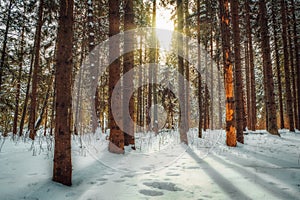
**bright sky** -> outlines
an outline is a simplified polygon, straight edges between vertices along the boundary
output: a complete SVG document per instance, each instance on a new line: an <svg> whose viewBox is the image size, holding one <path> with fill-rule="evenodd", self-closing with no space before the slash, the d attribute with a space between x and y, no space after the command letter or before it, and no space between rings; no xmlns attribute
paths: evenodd
<svg viewBox="0 0 300 200"><path fill-rule="evenodd" d="M160 6L158 6L157 9L157 13L156 22L157 28L164 29L172 30L173 32L174 28L174 22L170 20L171 16L171 11L168 9L166 9Z"/></svg>
<svg viewBox="0 0 300 200"><path fill-rule="evenodd" d="M172 35L172 31L174 31L174 22L170 20L171 16L171 10L169 9L164 8L160 6L157 6L156 25L157 28L160 29L165 29L169 31L170 32L164 32L163 34L158 32L157 31L157 36L161 47L164 47L164 49L170 49Z"/></svg>

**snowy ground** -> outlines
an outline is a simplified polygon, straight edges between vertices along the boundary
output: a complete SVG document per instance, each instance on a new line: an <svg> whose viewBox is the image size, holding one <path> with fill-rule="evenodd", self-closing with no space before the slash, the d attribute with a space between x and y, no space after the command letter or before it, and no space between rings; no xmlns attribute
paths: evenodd
<svg viewBox="0 0 300 200"><path fill-rule="evenodd" d="M83 143L81 145L79 138L73 138L73 187L66 187L51 181L53 152L51 140L44 137L36 140L33 146L31 141L5 139L1 138L0 145L3 144L0 155L0 199L42 199L80 199L85 200L100 199L108 200L125 199L251 199L300 199L300 133L290 133L285 130L281 131L281 138L267 134L262 131L245 135L245 145L239 144L237 148L230 148L225 145L225 134L221 131L209 131L204 134L204 139L197 139L195 130L191 130L189 134L190 147L180 144L177 132L164 132L156 137L152 134L137 134L136 145L136 152L128 148L124 155L114 155L107 152L107 142L104 136L98 134L82 138Z"/></svg>

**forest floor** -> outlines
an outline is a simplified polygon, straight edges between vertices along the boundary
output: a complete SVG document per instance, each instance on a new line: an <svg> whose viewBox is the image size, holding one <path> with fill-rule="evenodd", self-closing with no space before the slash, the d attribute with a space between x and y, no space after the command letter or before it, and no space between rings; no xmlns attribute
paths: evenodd
<svg viewBox="0 0 300 200"><path fill-rule="evenodd" d="M204 132L202 140L197 138L197 130L190 130L189 135L189 147L180 143L177 131L161 132L157 137L150 133L145 134L141 133L136 135L136 150L127 147L125 155L116 155L108 152L106 136L99 133L80 138L76 137L72 138L73 184L70 188L51 181L52 173L53 143L51 138L43 137L37 138L34 142L20 138L14 141L9 137L0 139L0 146L3 144L0 154L0 199L4 200L27 199L53 200L68 199L92 200L143 199L259 199L299 199L300 195L300 132L292 133L285 130L280 131L281 137L269 135L264 131L258 131L245 135L245 144L239 144L235 149L225 146L225 132L218 130Z"/></svg>

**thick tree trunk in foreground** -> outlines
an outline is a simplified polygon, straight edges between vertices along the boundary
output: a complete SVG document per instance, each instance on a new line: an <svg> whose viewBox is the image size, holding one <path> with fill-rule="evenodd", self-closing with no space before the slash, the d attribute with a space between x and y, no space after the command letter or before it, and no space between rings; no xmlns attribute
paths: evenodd
<svg viewBox="0 0 300 200"><path fill-rule="evenodd" d="M72 60L73 32L73 0L60 0L59 24L57 42L58 42L57 53L56 72L55 76L56 80L56 101L55 134L54 166L53 169L53 181L55 181L69 186L72 185L72 173L71 150L71 113L72 107L71 96L72 74L72 69L73 65Z"/></svg>
<svg viewBox="0 0 300 200"><path fill-rule="evenodd" d="M123 123L127 128L126 127L127 132L124 132L124 145L128 146L130 144L134 144L134 123L132 122L134 119L134 97L129 95L134 92L133 91L134 86L133 84L133 80L134 78L132 73L131 77L129 77L123 80ZM126 52L129 50L133 49L134 41L134 35L132 34L126 34L126 30L127 31L134 29L135 25L134 24L134 19L133 0L127 0L124 10L125 11L124 20L124 29L125 33L124 38L124 51ZM124 61L123 66L123 75L124 75L131 70L133 70L134 66L134 52L130 51L123 56ZM126 111L129 106L129 116L127 116ZM129 105L127 104L125 99L130 99L129 101Z"/></svg>
<svg viewBox="0 0 300 200"><path fill-rule="evenodd" d="M111 102L112 95L115 85L119 81L120 77L120 59L110 60L115 57L119 57L120 51L119 41L114 42L110 41L109 46L109 60L114 61L110 64L109 71L109 124L110 132L109 141L110 139L109 147L109 151L113 153L124 153L124 133L117 124L114 117L117 117L119 122L122 121L122 103L118 102ZM109 1L109 37L119 34L120 30L120 14L119 9L120 1L118 0L113 1ZM113 116L112 111L112 105L117 112L117 116ZM118 99L122 100L121 99L121 92L118 92Z"/></svg>
<svg viewBox="0 0 300 200"><path fill-rule="evenodd" d="M237 142L236 141L236 132L234 114L235 114L234 105L234 99L233 76L233 69L232 62L230 57L231 53L230 46L230 39L229 8L229 4L228 0L219 0L220 10L221 23L222 43L223 52L224 72L225 91L226 97L226 144L229 146L236 146Z"/></svg>
<svg viewBox="0 0 300 200"><path fill-rule="evenodd" d="M234 57L235 63L234 61L235 73L235 85L234 89L235 97L236 121L236 127L237 141L241 143L244 143L244 138L243 134L244 126L244 109L243 90L243 86L242 69L241 65L240 44L240 38L239 17L238 13L239 9L239 5L238 1L234 0L231 0L231 4L232 24L233 30L234 52Z"/></svg>
<svg viewBox="0 0 300 200"><path fill-rule="evenodd" d="M180 112L179 122L180 138L181 142L188 144L187 133L187 123L185 107L185 94L184 90L185 90L185 83L180 81L180 76L184 76L184 63L182 55L183 55L183 40L182 36L180 36L176 39L178 39L178 53L177 55L178 59L179 83L179 92ZM178 22L177 28L179 33L182 34L183 30L183 5L182 0L178 0L176 1L177 11L177 24Z"/></svg>

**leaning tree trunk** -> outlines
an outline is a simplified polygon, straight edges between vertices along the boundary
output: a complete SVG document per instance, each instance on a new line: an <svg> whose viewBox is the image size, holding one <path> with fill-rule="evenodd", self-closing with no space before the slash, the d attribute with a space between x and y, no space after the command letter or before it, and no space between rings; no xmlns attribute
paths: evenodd
<svg viewBox="0 0 300 200"><path fill-rule="evenodd" d="M264 77L266 85L265 90L266 92L265 97L266 101L267 119L267 131L271 134L275 135L279 135L278 130L277 124L276 109L275 99L274 88L273 74L271 58L271 54L268 30L268 24L267 15L266 4L265 0L260 0L259 2L260 18L259 22L260 24L261 44L263 60L263 66L265 73L264 72Z"/></svg>
<svg viewBox="0 0 300 200"><path fill-rule="evenodd" d="M220 11L221 23L221 27L222 45L223 51L224 73L225 90L226 98L226 144L229 146L236 146L236 133L234 113L235 112L234 107L234 100L233 75L233 71L232 60L230 57L231 53L230 46L230 33L229 8L229 4L228 0L219 0Z"/></svg>
<svg viewBox="0 0 300 200"><path fill-rule="evenodd" d="M72 69L73 65L72 58L73 36L73 7L74 3L73 0L60 0L60 6L58 26L57 41L57 51L55 79L56 79L56 100L55 133L55 145L54 156L53 177L53 181L55 181L69 186L72 185L72 173L71 150L71 120L72 100L71 96L72 76Z"/></svg>
<svg viewBox="0 0 300 200"><path fill-rule="evenodd" d="M41 35L41 31L43 23L43 18L44 0L40 0L39 10L38 15L38 19L36 31L35 55L32 79L31 98L29 124L30 133L29 137L33 140L34 140L36 134L35 123L36 119L37 101L37 92L39 79L40 71L40 53Z"/></svg>
<svg viewBox="0 0 300 200"><path fill-rule="evenodd" d="M14 114L13 129L13 135L14 137L17 133L17 126L18 122L19 108L20 94L21 84L22 72L23 64L24 50L25 42L24 38L25 28L24 21L23 24L21 36L20 49L20 53L18 63L19 61L19 67L17 85L15 101L15 110Z"/></svg>
<svg viewBox="0 0 300 200"><path fill-rule="evenodd" d="M3 44L2 48L0 64L0 93L1 91L2 82L3 76L3 71L5 62L6 50L9 29L11 25L11 13L13 2L13 0L10 0L9 2L7 18L6 22L6 26L4 34Z"/></svg>

